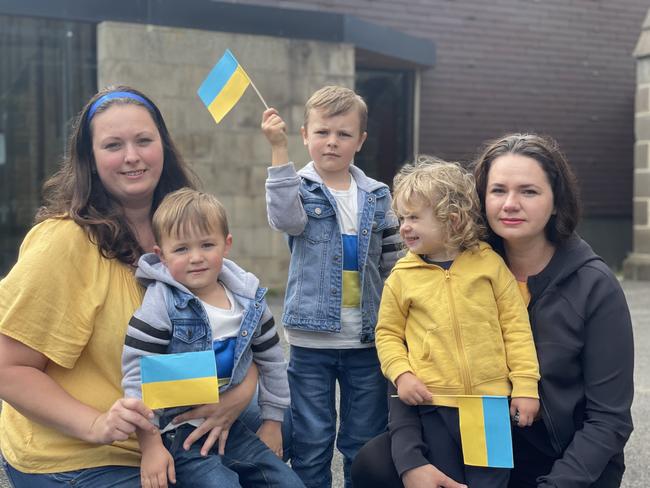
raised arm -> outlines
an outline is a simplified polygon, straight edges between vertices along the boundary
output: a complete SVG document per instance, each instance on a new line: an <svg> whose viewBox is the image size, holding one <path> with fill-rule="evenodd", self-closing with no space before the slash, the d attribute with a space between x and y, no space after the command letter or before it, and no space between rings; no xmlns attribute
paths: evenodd
<svg viewBox="0 0 650 488"><path fill-rule="evenodd" d="M293 163L289 163L283 166L273 166L268 168L268 177L265 184L266 190L267 215L270 226L276 230L285 232L291 236L300 235L304 230L307 223L307 215L303 207L299 191L302 178L296 172Z"/></svg>
<svg viewBox="0 0 650 488"><path fill-rule="evenodd" d="M262 129L271 146L272 154L272 166L268 168L268 177L266 181L266 191L267 215L270 226L274 229L295 236L302 233L307 223L307 216L302 205L299 193L301 179L296 172L293 163L289 163L287 145L286 125L275 109L271 108L263 112Z"/></svg>

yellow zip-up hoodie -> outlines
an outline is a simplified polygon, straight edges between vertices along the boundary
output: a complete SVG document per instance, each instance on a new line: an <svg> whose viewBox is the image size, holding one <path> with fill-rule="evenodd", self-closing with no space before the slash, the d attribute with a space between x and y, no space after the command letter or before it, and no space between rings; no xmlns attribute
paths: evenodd
<svg viewBox="0 0 650 488"><path fill-rule="evenodd" d="M403 373L410 372L416 375L434 395L508 395L514 397L538 398L539 369L526 306L514 277L498 254L487 243L480 243L479 250L461 252L448 270L425 262L417 255L410 252L397 262L384 286L376 331L376 345L383 373L393 383ZM455 400L435 397L434 404L456 406Z"/></svg>

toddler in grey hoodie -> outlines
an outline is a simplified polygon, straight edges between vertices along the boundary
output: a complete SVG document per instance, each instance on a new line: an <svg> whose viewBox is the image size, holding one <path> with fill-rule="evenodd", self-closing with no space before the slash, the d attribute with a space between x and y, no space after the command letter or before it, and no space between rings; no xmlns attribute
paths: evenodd
<svg viewBox="0 0 650 488"><path fill-rule="evenodd" d="M141 398L141 380L140 359L145 355L214 350L221 394L244 381L254 361L259 372L259 404L263 421L257 436L238 420L219 434L219 453L197 447L204 444L203 439L193 443L185 440L197 428L214 439L215 430L203 424L204 419L195 419L180 423L174 422L187 408L157 410L155 421L162 434L153 434L138 430L137 434L142 452L141 475L144 486L166 486L166 481L198 482L197 477L213 480L204 486L256 485L257 480L275 478L278 486L303 486L297 477L282 460L281 424L289 399L286 364L272 315L264 299L266 289L259 287L259 280L226 258L232 244L225 210L215 197L190 189L182 189L167 195L155 212L152 224L156 245L153 253L141 256L136 276L147 288L142 305L129 321L122 360L124 396ZM255 464L255 470L246 467Z"/></svg>

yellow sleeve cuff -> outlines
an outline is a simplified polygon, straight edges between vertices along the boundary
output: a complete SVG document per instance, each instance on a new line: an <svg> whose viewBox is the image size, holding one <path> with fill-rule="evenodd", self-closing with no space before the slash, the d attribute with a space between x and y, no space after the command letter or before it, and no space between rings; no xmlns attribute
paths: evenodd
<svg viewBox="0 0 650 488"><path fill-rule="evenodd" d="M512 379L513 386L512 391L511 397L514 398L520 397L533 398L539 399L538 388L538 383L537 379L521 377L517 377Z"/></svg>

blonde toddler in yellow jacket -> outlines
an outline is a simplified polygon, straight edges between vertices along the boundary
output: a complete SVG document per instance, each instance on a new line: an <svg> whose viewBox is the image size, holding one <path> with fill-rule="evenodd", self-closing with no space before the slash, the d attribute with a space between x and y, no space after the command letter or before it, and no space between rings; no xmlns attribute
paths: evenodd
<svg viewBox="0 0 650 488"><path fill-rule="evenodd" d="M472 176L455 163L448 163L429 157L421 157L416 164L405 166L394 180L394 206L401 223L400 234L409 251L396 265L384 286L376 332L376 345L383 373L397 388L400 400L409 405L433 404L452 407L456 405L453 395L511 395L511 414L521 427L531 425L539 409L538 391L539 369L525 302L515 279L499 255L480 239L483 232L478 201Z"/></svg>

